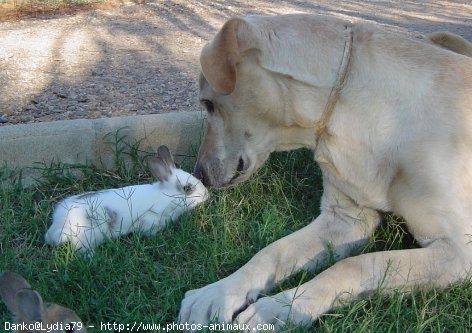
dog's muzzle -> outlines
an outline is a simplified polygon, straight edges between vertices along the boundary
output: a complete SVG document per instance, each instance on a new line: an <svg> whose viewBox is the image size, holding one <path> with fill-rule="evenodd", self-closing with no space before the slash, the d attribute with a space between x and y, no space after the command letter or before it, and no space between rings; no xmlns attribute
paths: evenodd
<svg viewBox="0 0 472 333"><path fill-rule="evenodd" d="M193 176L200 180L201 181L203 185L207 187L209 184L209 179L204 168L203 167L200 163L196 163L196 164L193 171Z"/></svg>

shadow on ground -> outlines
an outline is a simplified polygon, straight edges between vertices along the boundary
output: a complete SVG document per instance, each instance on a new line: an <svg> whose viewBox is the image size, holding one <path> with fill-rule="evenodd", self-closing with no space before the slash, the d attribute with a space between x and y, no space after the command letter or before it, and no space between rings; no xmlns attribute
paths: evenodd
<svg viewBox="0 0 472 333"><path fill-rule="evenodd" d="M306 1L208 1L163 0L159 1L149 1L144 5L126 3L117 7L10 22L0 23L0 123L9 124L63 119L109 117L125 115L197 110L197 79L199 72L198 56L201 48L228 17L251 14L275 14L293 12L304 12L333 15L354 20L367 20L398 28L404 28L424 33L441 30L446 30L460 34L472 40L472 6L463 1L347 1L321 0L316 2Z"/></svg>

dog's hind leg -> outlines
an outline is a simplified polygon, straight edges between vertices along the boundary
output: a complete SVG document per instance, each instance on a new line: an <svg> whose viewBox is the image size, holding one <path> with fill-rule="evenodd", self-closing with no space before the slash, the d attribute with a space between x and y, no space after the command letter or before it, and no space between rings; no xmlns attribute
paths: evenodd
<svg viewBox="0 0 472 333"><path fill-rule="evenodd" d="M446 32L436 32L428 35L427 37L434 43L444 48L460 54L472 57L472 44L461 36Z"/></svg>

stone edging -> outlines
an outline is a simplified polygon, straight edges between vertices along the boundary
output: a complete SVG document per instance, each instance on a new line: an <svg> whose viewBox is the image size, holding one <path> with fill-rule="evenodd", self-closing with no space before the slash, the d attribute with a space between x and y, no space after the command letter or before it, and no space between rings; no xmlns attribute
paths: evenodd
<svg viewBox="0 0 472 333"><path fill-rule="evenodd" d="M171 113L108 118L68 120L51 122L14 125L0 127L0 166L5 166L12 169L22 169L25 182L29 185L37 176L38 172L30 168L38 162L48 165L52 162L61 162L71 164L82 164L86 162L99 165L109 168L113 167L113 150L110 144L111 136L118 131L120 136L125 135L126 141L132 143L140 141L140 147L150 146L155 147L161 144L165 144L176 154L188 154L192 148L197 149L200 142L204 121L204 112L176 112Z"/></svg>

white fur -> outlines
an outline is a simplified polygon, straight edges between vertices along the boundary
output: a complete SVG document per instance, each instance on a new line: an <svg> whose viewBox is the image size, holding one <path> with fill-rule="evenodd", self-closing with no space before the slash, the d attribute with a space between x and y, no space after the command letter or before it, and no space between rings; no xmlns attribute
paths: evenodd
<svg viewBox="0 0 472 333"><path fill-rule="evenodd" d="M170 222L175 220L183 213L193 208L207 199L208 192L201 182L185 171L173 168L169 179L151 184L129 186L121 188L86 193L69 197L58 203L53 211L52 224L44 237L47 244L56 245L70 241L75 250L87 251L92 249L107 239L124 235L135 232L148 236L155 234ZM194 191L188 194L184 193L183 188L187 184L195 187Z"/></svg>

